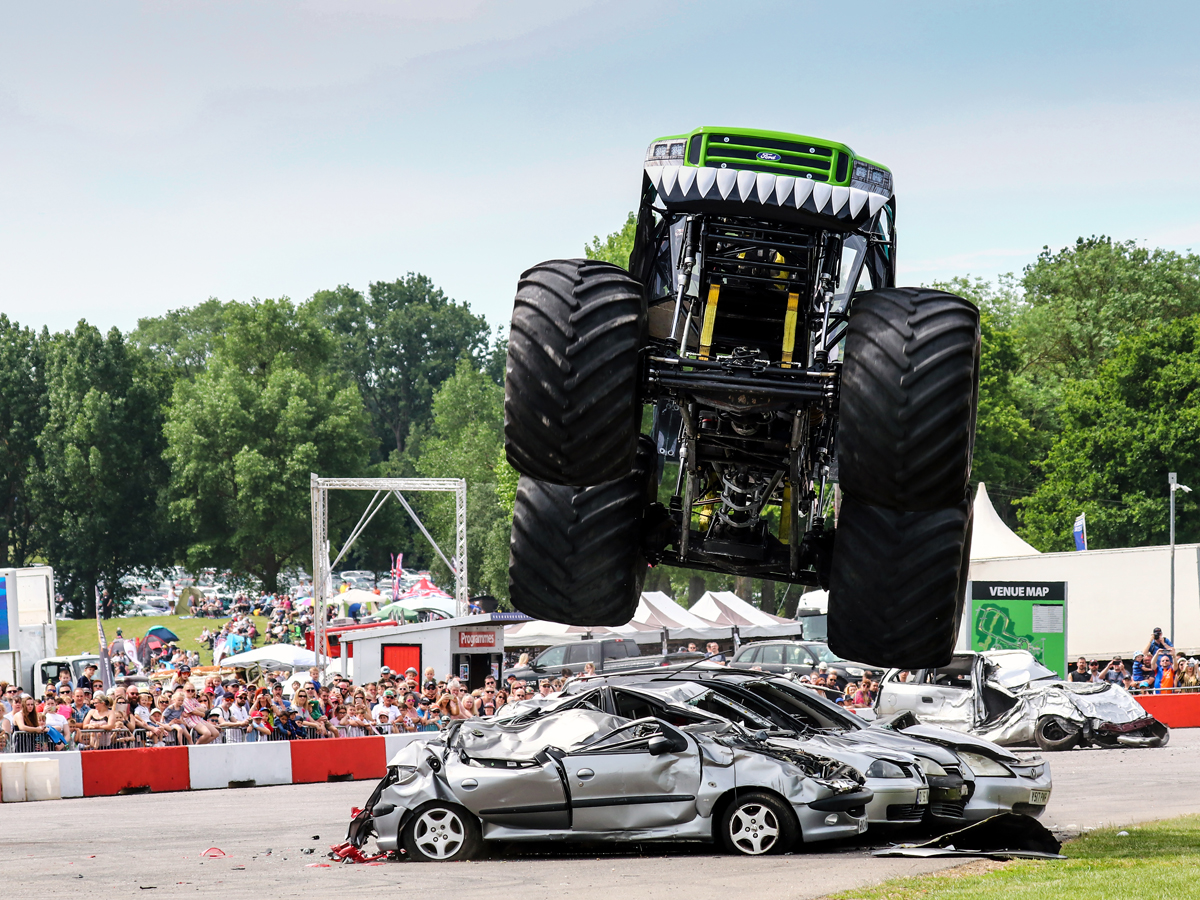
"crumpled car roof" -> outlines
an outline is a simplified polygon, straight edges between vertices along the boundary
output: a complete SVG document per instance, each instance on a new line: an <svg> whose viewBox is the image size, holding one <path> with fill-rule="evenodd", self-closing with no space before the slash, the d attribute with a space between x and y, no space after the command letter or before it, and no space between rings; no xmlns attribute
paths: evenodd
<svg viewBox="0 0 1200 900"><path fill-rule="evenodd" d="M530 760L547 747L554 747L567 751L584 745L631 721L594 710L578 708L552 712L519 724L512 724L484 719L467 720L458 730L452 745L464 749L470 755L479 757Z"/></svg>

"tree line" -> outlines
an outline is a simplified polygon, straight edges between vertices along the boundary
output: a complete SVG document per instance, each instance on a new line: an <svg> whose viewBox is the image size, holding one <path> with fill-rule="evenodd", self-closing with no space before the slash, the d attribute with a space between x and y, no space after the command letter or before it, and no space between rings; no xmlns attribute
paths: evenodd
<svg viewBox="0 0 1200 900"><path fill-rule="evenodd" d="M501 462L503 340L493 336L485 319L448 297L421 274L371 284L365 293L346 286L318 292L308 300L211 301L140 321L132 332L101 331L83 320L68 333L33 332L0 314L0 564L18 566L44 560L55 567L61 592L75 614L91 615L97 586L123 596L122 576L180 563L192 571L213 567L276 591L288 570L310 568L309 475L468 477L470 486L472 590L504 590L507 540L497 506L496 468ZM343 566L387 571L391 552L404 551L407 567L433 567L437 558L397 503L379 513ZM409 498L444 542L453 518L445 497L425 495ZM336 491L331 498L331 537L335 542L365 501L362 496Z"/></svg>
<svg viewBox="0 0 1200 900"><path fill-rule="evenodd" d="M91 615L97 585L120 597L122 576L166 565L219 569L274 591L292 570L310 568L309 475L464 477L467 481L470 590L507 598L507 546L517 475L503 459L504 331L447 296L423 275L411 273L397 281L319 291L307 300L210 301L140 321L132 332L102 331L83 321L66 333L36 332L0 316L0 564L13 567L43 560L55 567L61 592L76 615ZM964 277L937 286L973 299L982 312L982 355L974 478L985 481L1001 516L1038 550L1070 550L1073 519L1085 511L1091 547L1135 546L1166 541L1166 472L1177 471L1183 484L1200 482L1200 258L1095 236L1054 252L1047 247L1021 274L992 282ZM374 520L342 566L385 571L401 550L406 564L450 575L398 504L390 503ZM646 586L692 600L706 589L737 589L772 610L794 613L801 589L664 567L651 571ZM446 495L408 497L443 548L453 544L453 503ZM632 217L621 229L584 247L587 256L626 265L633 235ZM331 496L331 539L335 544L361 514L364 496L335 491ZM1178 539L1200 540L1195 501L1180 497Z"/></svg>

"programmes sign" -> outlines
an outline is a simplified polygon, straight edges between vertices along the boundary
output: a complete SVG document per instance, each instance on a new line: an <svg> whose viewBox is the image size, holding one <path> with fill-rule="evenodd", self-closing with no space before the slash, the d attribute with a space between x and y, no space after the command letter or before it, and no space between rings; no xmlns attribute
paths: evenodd
<svg viewBox="0 0 1200 900"><path fill-rule="evenodd" d="M458 649L472 649L495 648L497 644L497 637L495 631L459 631L458 636Z"/></svg>
<svg viewBox="0 0 1200 900"><path fill-rule="evenodd" d="M973 581L971 587L971 646L973 651L1008 649L1026 649L1041 663L1065 678L1067 669L1066 656L1066 582L993 582Z"/></svg>

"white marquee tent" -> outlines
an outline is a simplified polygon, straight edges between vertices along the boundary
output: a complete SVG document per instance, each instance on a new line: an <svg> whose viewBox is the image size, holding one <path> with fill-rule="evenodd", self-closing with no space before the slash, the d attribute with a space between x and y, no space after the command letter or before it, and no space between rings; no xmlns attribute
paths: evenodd
<svg viewBox="0 0 1200 900"><path fill-rule="evenodd" d="M1005 524L992 505L984 483L979 482L974 503L974 517L970 557L972 561L984 559L1018 557L1039 555L1039 551L1022 539Z"/></svg>

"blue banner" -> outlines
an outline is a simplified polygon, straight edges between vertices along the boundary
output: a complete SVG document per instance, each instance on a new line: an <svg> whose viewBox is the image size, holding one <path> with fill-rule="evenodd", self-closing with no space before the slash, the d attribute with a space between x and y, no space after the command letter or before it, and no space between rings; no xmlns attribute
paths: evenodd
<svg viewBox="0 0 1200 900"><path fill-rule="evenodd" d="M1076 551L1087 551L1087 540L1085 514L1081 513L1074 522L1073 532Z"/></svg>
<svg viewBox="0 0 1200 900"><path fill-rule="evenodd" d="M10 642L8 614L7 583L7 577L0 577L0 651L11 649Z"/></svg>

